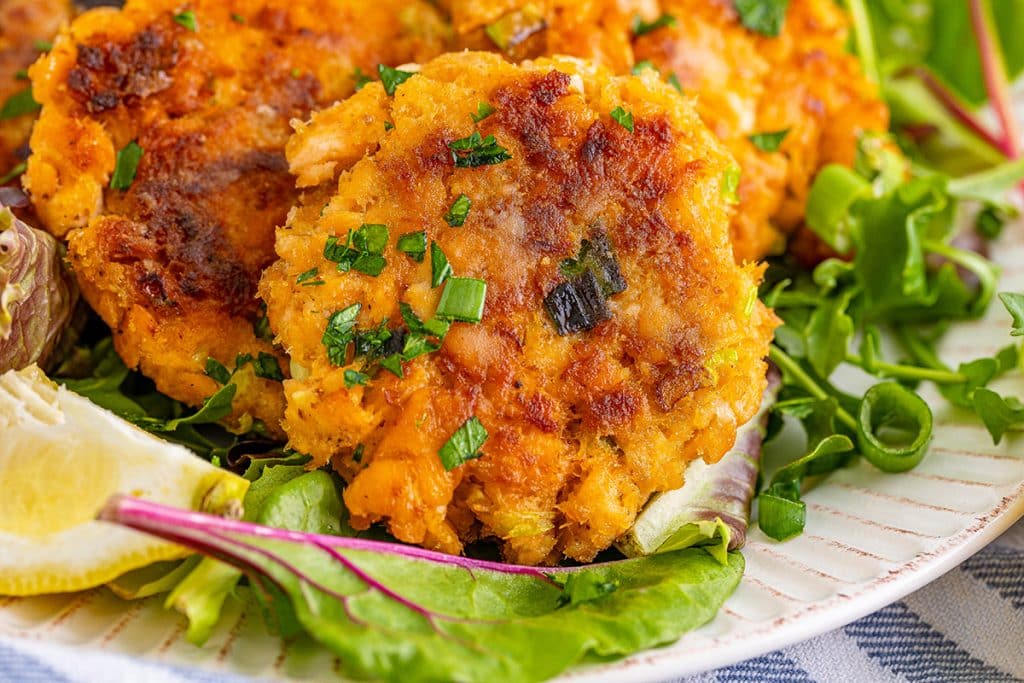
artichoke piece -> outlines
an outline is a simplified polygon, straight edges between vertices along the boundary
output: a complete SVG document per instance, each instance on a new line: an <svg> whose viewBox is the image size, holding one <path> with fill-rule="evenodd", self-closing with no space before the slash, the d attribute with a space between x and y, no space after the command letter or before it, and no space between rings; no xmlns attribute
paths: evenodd
<svg viewBox="0 0 1024 683"><path fill-rule="evenodd" d="M9 208L0 205L0 373L10 370L20 370L35 363L45 368L58 354L79 300L78 289L63 263L64 249L53 237L20 221Z"/></svg>

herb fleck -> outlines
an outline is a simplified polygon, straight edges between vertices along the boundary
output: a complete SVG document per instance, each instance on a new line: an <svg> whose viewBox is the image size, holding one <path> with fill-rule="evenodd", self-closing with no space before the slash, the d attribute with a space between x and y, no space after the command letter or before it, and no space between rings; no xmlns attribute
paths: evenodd
<svg viewBox="0 0 1024 683"><path fill-rule="evenodd" d="M759 150L770 153L778 151L782 143L789 133L789 129L779 130L780 131L759 133L747 137Z"/></svg>
<svg viewBox="0 0 1024 683"><path fill-rule="evenodd" d="M453 203L444 218L448 225L452 227L459 227L463 226L468 216L472 203L469 197L465 194L461 194Z"/></svg>
<svg viewBox="0 0 1024 683"><path fill-rule="evenodd" d="M462 425L456 431L440 450L438 454L442 464L446 471L450 471L471 460L479 458L483 455L479 450L488 438L488 432L476 416L469 419Z"/></svg>
<svg viewBox="0 0 1024 683"><path fill-rule="evenodd" d="M145 151L133 140L117 153L114 172L111 179L110 188L123 191L130 188L135 179L139 164Z"/></svg>
<svg viewBox="0 0 1024 683"><path fill-rule="evenodd" d="M499 164L512 158L508 150L497 143L493 134L483 138L479 131L475 131L469 136L449 143L453 161L456 167L463 168Z"/></svg>
<svg viewBox="0 0 1024 683"><path fill-rule="evenodd" d="M394 96L397 87L413 76L414 72L403 71L381 64L377 66L380 78L386 92L390 96Z"/></svg>
<svg viewBox="0 0 1024 683"><path fill-rule="evenodd" d="M194 33L198 31L195 14L193 10L187 10L174 16L174 22Z"/></svg>
<svg viewBox="0 0 1024 683"><path fill-rule="evenodd" d="M678 23L676 19L673 15L665 13L652 22L646 22L638 15L635 16L632 23L632 28L634 36L638 37L646 34L661 28L674 26Z"/></svg>
<svg viewBox="0 0 1024 683"><path fill-rule="evenodd" d="M634 122L632 113L625 110L623 107L619 106L612 110L610 114L614 120L631 133L634 133Z"/></svg>

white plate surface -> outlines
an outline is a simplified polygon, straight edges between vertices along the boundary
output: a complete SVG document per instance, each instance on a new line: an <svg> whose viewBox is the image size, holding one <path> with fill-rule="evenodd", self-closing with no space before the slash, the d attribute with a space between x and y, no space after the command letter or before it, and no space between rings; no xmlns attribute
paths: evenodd
<svg viewBox="0 0 1024 683"><path fill-rule="evenodd" d="M1009 439L996 448L981 424L933 399L937 427L930 454L916 470L901 475L885 475L864 463L834 474L807 495L808 519L805 535L780 545L754 530L743 552L748 566L741 584L714 621L667 648L646 652L613 664L574 670L564 679L591 683L659 680L712 669L781 648L840 627L910 593L942 575L986 545L1024 515L1024 441ZM333 679L339 665L329 653L305 642L288 646L265 632L259 614L243 612L238 602L229 603L223 622L203 650L184 641L185 621L177 615L163 610L158 598L134 603L122 602L104 589L72 596L25 599L0 598L0 636L42 640L140 657L174 665L245 675L262 679ZM954 328L943 344L942 357L953 363L990 354L1008 343L1009 318L998 304L984 320ZM1024 291L1024 246L1001 249L996 257L1004 266L1003 290ZM1024 396L1024 385L1019 374L1001 382L1005 391Z"/></svg>

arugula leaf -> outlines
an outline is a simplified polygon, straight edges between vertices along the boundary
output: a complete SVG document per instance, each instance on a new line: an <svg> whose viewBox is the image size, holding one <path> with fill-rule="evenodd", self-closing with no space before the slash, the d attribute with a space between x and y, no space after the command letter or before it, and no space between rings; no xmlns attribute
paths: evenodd
<svg viewBox="0 0 1024 683"><path fill-rule="evenodd" d="M1019 399L1012 397L1003 397L990 389L980 388L973 393L974 407L993 439L994 443L998 445L1007 431L1021 429L1024 425L1024 406Z"/></svg>
<svg viewBox="0 0 1024 683"><path fill-rule="evenodd" d="M566 570L548 570L548 574L573 574L577 603L561 604L566 590L538 569L439 554L408 546L357 539L281 532L204 515L191 514L142 500L120 497L105 507L104 519L210 552L246 570L270 617L303 630L337 654L347 677L406 681L469 680L542 681L583 660L618 656L672 642L682 634L710 620L739 581L743 566L742 555L731 553L725 565L698 548ZM618 586L613 592L595 587L609 584Z"/></svg>
<svg viewBox="0 0 1024 683"><path fill-rule="evenodd" d="M1016 293L999 293L999 298L1012 317L1013 321L1013 326L1011 332L1011 336L1024 336L1024 294Z"/></svg>
<svg viewBox="0 0 1024 683"><path fill-rule="evenodd" d="M769 37L775 37L779 35L782 29L790 0L735 0L735 7L741 22L747 29L761 33Z"/></svg>

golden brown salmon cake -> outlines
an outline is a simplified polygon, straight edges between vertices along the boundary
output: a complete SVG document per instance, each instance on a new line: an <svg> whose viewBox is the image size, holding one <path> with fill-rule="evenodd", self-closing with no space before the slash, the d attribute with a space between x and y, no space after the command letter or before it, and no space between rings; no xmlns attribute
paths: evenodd
<svg viewBox="0 0 1024 683"><path fill-rule="evenodd" d="M30 84L25 70L48 46L49 42L64 23L72 17L73 6L69 0L0 0L0 178L4 177L16 166L25 160L29 135L36 112L30 94Z"/></svg>
<svg viewBox="0 0 1024 683"><path fill-rule="evenodd" d="M739 260L759 258L784 249L784 237L802 225L808 190L818 170L828 163L853 164L858 140L863 131L885 132L888 128L888 111L873 84L864 76L858 59L847 52L848 20L843 10L832 0L791 0L779 36L771 36L743 27L732 0L662 0L661 11L674 20L637 38L634 44L636 61L649 61L666 76L675 75L684 92L695 96L701 117L726 144L744 169L738 191L740 203L733 225L734 249ZM759 148L749 136L778 133L787 132L778 147Z"/></svg>
<svg viewBox="0 0 1024 683"><path fill-rule="evenodd" d="M693 98L701 117L737 158L743 170L738 191L740 202L731 227L737 260L754 260L783 250L786 237L802 224L808 189L817 171L827 163L853 164L858 136L864 131L886 131L889 115L875 88L864 76L856 58L845 51L849 22L834 0L792 0L779 36L771 37L743 27L732 0L613 0L585 2L579 10L565 10L577 4L553 0L525 2L521 0L449 0L447 7L460 43L482 49L500 50L514 60L558 53L593 59L619 73L651 65ZM789 131L777 149L760 149L749 136Z"/></svg>
<svg viewBox="0 0 1024 683"><path fill-rule="evenodd" d="M233 367L237 354L275 354L286 373L286 360L259 331L261 315L256 289L261 270L273 259L274 228L283 222L297 195L283 154L291 120L345 96L380 63L395 64L432 57L443 49L446 29L431 5L413 1L291 0L130 0L122 11L101 8L81 15L58 37L51 53L31 69L35 92L44 109L32 137L32 154L25 183L46 226L57 236L69 236L71 260L87 300L113 329L116 348L128 365L140 368L165 394L195 405L215 391L216 383L203 373L207 356ZM235 414L262 419L275 432L285 404L271 362L260 378L250 365L239 375ZM137 166L129 162L131 150L142 154Z"/></svg>
<svg viewBox="0 0 1024 683"><path fill-rule="evenodd" d="M515 66L491 53L469 53L440 56L389 94L376 82L300 127L287 148L292 169L309 192L277 237L279 260L266 271L261 286L272 328L293 361L284 425L292 446L322 463L330 460L350 483L343 495L357 529L384 519L396 538L453 553L477 538L496 537L510 561L533 564L590 559L625 532L651 494L681 486L686 462L699 457L715 462L733 443L736 429L758 409L775 317L755 298L760 268L733 262L723 181L735 162L700 121L691 104L653 74L625 78L567 57Z"/></svg>

